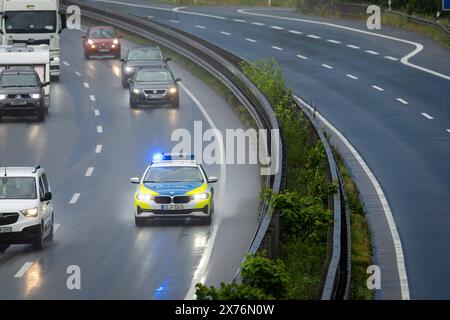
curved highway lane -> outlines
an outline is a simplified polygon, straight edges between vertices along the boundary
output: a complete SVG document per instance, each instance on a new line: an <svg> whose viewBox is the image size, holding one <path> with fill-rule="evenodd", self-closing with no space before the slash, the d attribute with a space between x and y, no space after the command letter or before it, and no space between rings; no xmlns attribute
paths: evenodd
<svg viewBox="0 0 450 320"><path fill-rule="evenodd" d="M447 247L450 241L450 110L450 72L449 51L423 36L411 32L384 27L378 34L424 44L423 51L410 58L409 62L440 74L421 71L401 63L402 59L417 48L412 44L368 34L362 23L300 16L285 9L248 9L243 11L238 8L176 8L153 4L149 1L134 0L126 3L107 0L88 0L106 7L121 10L138 16L164 23L191 33L252 61L261 57L274 57L284 69L288 83L296 94L312 102L325 117L340 130L362 156L374 174L385 193L399 232L403 250L409 289L403 292L403 298L409 295L413 299L435 299L450 298L450 272L450 252ZM382 287L376 297L383 299L402 299L397 263L403 263L393 258L395 249L383 212L377 212L368 216L374 232L373 237L375 261L382 269ZM339 24L345 28L332 27L326 23ZM365 32L357 32L348 28L356 28ZM314 19L315 23L303 21ZM381 229L374 226L385 225Z"/></svg>
<svg viewBox="0 0 450 320"><path fill-rule="evenodd" d="M132 210L134 187L129 182L130 177L142 174L154 152L170 150L174 144L170 141L173 130L183 128L193 132L194 121L201 121L205 131L210 127L210 120L219 130L242 128L242 124L227 103L202 82L187 71L172 63L173 72L184 81L180 109L161 108L129 109L128 92L120 86L120 63L116 60L101 59L83 60L81 34L77 31L64 31L63 36L61 82L51 84L52 106L45 124L24 118L5 118L0 125L0 165L15 166L41 164L47 171L54 195L56 222L55 242L40 252L33 251L30 246L11 246L0 258L0 299L184 299L195 282L202 281L209 285L218 285L222 281L231 281L250 244L258 222L258 197L261 187L258 166L227 166L225 170L218 165L204 165L207 173L220 178L216 191L216 213L211 227L192 223L163 223L139 228L135 226ZM68 270L69 266L78 266L81 271L81 290L68 290L66 283L69 277Z"/></svg>

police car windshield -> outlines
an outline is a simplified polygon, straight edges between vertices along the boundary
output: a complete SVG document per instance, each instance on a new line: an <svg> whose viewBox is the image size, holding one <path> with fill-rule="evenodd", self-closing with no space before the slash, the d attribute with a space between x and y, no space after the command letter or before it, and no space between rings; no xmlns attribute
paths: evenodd
<svg viewBox="0 0 450 320"><path fill-rule="evenodd" d="M137 74L136 78L136 82L162 82L171 81L172 79L170 72L166 71L148 71L142 70Z"/></svg>
<svg viewBox="0 0 450 320"><path fill-rule="evenodd" d="M36 77L33 73L4 73L0 80L0 87L33 87L38 86L38 83Z"/></svg>
<svg viewBox="0 0 450 320"><path fill-rule="evenodd" d="M0 180L0 200L19 199L36 199L37 197L35 179L28 177L2 177Z"/></svg>
<svg viewBox="0 0 450 320"><path fill-rule="evenodd" d="M203 182L203 178L200 171L197 167L153 167L149 169L149 170L144 181L146 183L157 183L180 182Z"/></svg>
<svg viewBox="0 0 450 320"><path fill-rule="evenodd" d="M163 57L160 50L156 49L142 49L138 48L140 49L131 49L128 55L128 60L131 61L142 61L159 60L163 60Z"/></svg>

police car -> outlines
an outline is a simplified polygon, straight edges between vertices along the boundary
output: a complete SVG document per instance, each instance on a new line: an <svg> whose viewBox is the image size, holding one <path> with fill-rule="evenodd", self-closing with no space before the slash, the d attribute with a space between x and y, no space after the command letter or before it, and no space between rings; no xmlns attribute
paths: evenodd
<svg viewBox="0 0 450 320"><path fill-rule="evenodd" d="M134 196L135 220L136 225L141 225L143 221L150 219L185 218L191 218L200 219L209 224L211 223L211 218L214 211L214 189L211 185L219 180L215 177L208 177L201 165L197 163L194 157L189 155L157 154L141 178L136 177L131 179L131 183L138 185L137 190Z"/></svg>

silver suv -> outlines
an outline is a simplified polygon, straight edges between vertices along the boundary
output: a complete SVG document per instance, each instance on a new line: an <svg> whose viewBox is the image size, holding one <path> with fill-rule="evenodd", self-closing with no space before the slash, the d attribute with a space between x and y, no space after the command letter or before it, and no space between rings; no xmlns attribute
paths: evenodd
<svg viewBox="0 0 450 320"><path fill-rule="evenodd" d="M52 196L47 176L45 172L39 165L35 167L0 167L0 252L4 252L11 244L32 244L35 250L41 250L46 239L53 241L54 219Z"/></svg>

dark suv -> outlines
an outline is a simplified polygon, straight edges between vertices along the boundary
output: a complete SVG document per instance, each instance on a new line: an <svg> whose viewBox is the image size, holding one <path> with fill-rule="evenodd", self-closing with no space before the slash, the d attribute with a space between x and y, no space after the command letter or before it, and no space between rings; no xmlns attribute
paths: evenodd
<svg viewBox="0 0 450 320"><path fill-rule="evenodd" d="M3 70L0 74L0 121L5 112L24 111L32 111L37 117L38 121L44 121L46 112L44 87L50 83L42 83L38 75L34 69L30 67L15 67Z"/></svg>
<svg viewBox="0 0 450 320"><path fill-rule="evenodd" d="M137 70L144 67L167 68L167 62L171 60L171 58L166 58L161 50L158 46L152 46L148 47L136 47L129 49L124 59L121 59L122 65L122 84L124 88L128 88L128 80L133 78Z"/></svg>

